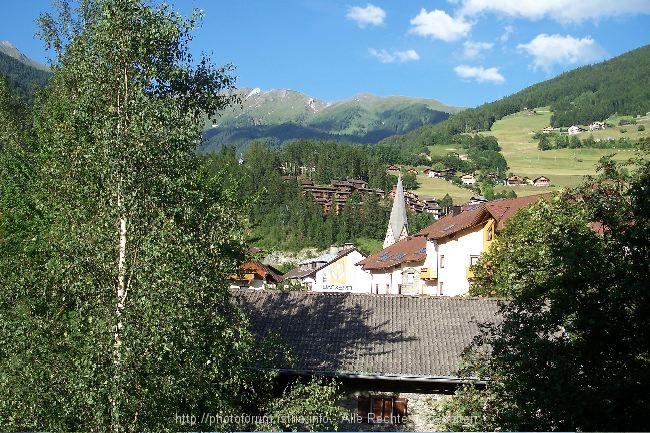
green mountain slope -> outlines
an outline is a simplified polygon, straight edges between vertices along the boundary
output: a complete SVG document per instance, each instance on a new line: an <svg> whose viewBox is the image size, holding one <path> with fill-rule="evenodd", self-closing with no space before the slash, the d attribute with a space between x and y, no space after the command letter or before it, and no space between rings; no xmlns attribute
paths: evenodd
<svg viewBox="0 0 650 433"><path fill-rule="evenodd" d="M42 86L46 84L51 74L45 66L28 58L14 47L8 42L4 41L0 43L0 75L6 77L8 81L10 89L17 95L25 100L31 100L34 86Z"/></svg>
<svg viewBox="0 0 650 433"><path fill-rule="evenodd" d="M569 126L576 124L585 125L597 120L602 120L615 114L622 115L643 115L650 111L650 44L604 62L575 69L543 82L533 85L505 98L454 114L446 121L433 126L427 125L402 137L387 138L387 141L413 141L425 145L444 137L450 137L457 133L489 130L496 120L518 112L527 107L541 107L548 106L553 113L550 122L554 127Z"/></svg>
<svg viewBox="0 0 650 433"><path fill-rule="evenodd" d="M301 93L289 90L275 90L264 92L259 89L239 89L239 95L242 100L241 106L226 110L221 116L210 120L206 124L204 150L211 150L226 144L232 144L242 147L252 139L263 139L272 144L277 144L294 139L323 139L359 143L373 143L389 136L410 131L423 125L437 123L448 118L449 114L460 111L460 108L447 106L437 101L429 99L402 97L379 97L368 94L361 94L347 100L331 104L317 100Z"/></svg>

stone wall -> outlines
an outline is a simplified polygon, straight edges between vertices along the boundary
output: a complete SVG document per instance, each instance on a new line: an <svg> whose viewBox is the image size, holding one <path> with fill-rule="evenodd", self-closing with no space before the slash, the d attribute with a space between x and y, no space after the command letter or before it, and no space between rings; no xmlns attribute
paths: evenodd
<svg viewBox="0 0 650 433"><path fill-rule="evenodd" d="M441 425L442 419L441 406L444 400L450 398L450 395L438 394L397 393L373 391L372 393L364 392L356 392L348 394L345 399L341 402L341 406L347 411L349 415L340 428L341 431L438 431L442 428ZM376 395L397 397L407 399L407 409L406 422L402 424L388 424L370 423L362 421L361 416L358 412L358 397Z"/></svg>

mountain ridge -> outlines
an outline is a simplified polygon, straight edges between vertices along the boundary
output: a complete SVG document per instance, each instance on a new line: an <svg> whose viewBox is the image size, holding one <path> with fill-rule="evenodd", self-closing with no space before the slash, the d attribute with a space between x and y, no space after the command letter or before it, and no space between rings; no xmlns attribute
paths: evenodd
<svg viewBox="0 0 650 433"><path fill-rule="evenodd" d="M410 131L423 125L437 123L447 118L450 114L459 112L464 108L450 106L433 99L402 96L378 96L366 92L362 92L343 100L332 102L323 101L292 89L272 89L265 92L259 88L239 88L234 93L240 98L241 103L224 111L217 117L206 120L203 150L217 149L227 143L243 148L248 140L263 139L274 146L293 139L308 138L363 143L374 142L389 136Z"/></svg>

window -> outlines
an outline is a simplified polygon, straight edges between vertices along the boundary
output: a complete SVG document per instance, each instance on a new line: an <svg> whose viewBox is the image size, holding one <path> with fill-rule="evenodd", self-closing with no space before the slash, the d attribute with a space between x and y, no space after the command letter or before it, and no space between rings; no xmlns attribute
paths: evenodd
<svg viewBox="0 0 650 433"><path fill-rule="evenodd" d="M488 230L486 237L487 241L491 241L493 240L494 230L494 226L491 226Z"/></svg>
<svg viewBox="0 0 650 433"><path fill-rule="evenodd" d="M375 285L375 294L379 294L379 285L377 282Z"/></svg>
<svg viewBox="0 0 650 433"><path fill-rule="evenodd" d="M443 288L444 282L440 282L439 285L439 295L443 296Z"/></svg>
<svg viewBox="0 0 650 433"><path fill-rule="evenodd" d="M473 266L477 264L479 256L477 255L473 255L471 256L470 257L470 266Z"/></svg>
<svg viewBox="0 0 650 433"><path fill-rule="evenodd" d="M386 424L401 424L406 421L407 413L407 407L408 399L391 396L379 395L373 395L369 396L358 396L358 414L365 422L373 424L377 423Z"/></svg>
<svg viewBox="0 0 650 433"><path fill-rule="evenodd" d="M390 284L386 284L386 292L384 293L389 294L390 292Z"/></svg>
<svg viewBox="0 0 650 433"><path fill-rule="evenodd" d="M442 268L444 268L445 260L444 261L445 257L446 256L442 255L440 257L440 263L439 267Z"/></svg>

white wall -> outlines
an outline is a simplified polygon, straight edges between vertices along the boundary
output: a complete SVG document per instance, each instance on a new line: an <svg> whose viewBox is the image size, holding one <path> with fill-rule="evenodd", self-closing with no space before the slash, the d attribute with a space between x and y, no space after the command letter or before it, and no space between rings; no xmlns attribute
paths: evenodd
<svg viewBox="0 0 650 433"><path fill-rule="evenodd" d="M481 226L466 230L459 233L452 239L446 239L437 246L438 252L438 294L445 296L455 296L468 294L469 289L469 282L467 278L467 269L470 265L470 257L482 254L484 242L483 225ZM441 256L444 256L444 267L440 266Z"/></svg>
<svg viewBox="0 0 650 433"><path fill-rule="evenodd" d="M358 251L355 250L333 262L316 272L315 281L311 290L321 292L339 292L362 293L370 293L372 277L369 272L363 270L360 266L355 265L365 257Z"/></svg>

